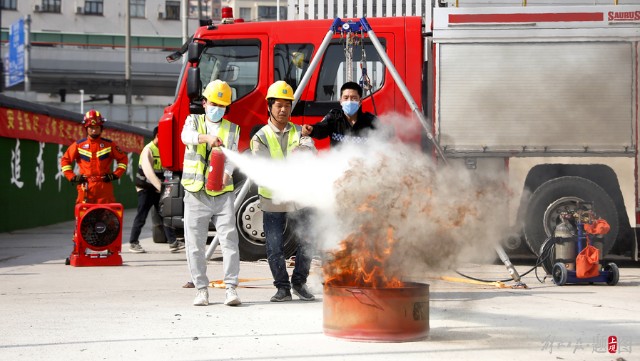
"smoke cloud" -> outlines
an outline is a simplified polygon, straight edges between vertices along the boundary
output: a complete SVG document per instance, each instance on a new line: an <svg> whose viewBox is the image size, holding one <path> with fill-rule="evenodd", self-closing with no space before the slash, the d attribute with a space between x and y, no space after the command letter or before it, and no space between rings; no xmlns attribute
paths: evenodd
<svg viewBox="0 0 640 361"><path fill-rule="evenodd" d="M496 210L505 203L506 185L494 174L486 174L457 165L436 165L430 156L412 146L372 134L366 144L344 146L315 154L307 152L294 153L284 160L277 161L225 151L226 155L253 181L271 189L276 201L295 201L302 206L316 208L318 217L314 219L312 229L304 230L316 243L317 248L331 252L340 248L340 242L354 234L362 234L366 239L368 249L375 253L390 251L384 261L385 271L399 276L423 270L430 271L454 268L462 262L492 259L495 255L494 247L506 231L506 215ZM386 123L409 121L395 116ZM354 252L353 257L363 256Z"/></svg>

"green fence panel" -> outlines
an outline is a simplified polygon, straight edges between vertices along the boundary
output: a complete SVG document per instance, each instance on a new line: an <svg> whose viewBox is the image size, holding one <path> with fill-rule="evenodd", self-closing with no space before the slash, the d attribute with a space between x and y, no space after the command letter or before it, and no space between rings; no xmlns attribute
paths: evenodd
<svg viewBox="0 0 640 361"><path fill-rule="evenodd" d="M4 232L53 224L74 219L74 210L77 193L75 186L68 182L61 173L59 161L67 147L58 144L37 142L29 140L0 137L0 222L0 232ZM117 201L123 204L125 209L137 207L137 197L133 180L137 171L139 155L135 153L127 153L130 158L128 171L122 178L114 183L114 190Z"/></svg>

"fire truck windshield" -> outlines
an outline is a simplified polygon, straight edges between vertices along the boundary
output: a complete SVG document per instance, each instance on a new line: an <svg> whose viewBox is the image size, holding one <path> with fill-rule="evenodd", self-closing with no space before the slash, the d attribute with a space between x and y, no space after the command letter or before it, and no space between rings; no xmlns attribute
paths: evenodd
<svg viewBox="0 0 640 361"><path fill-rule="evenodd" d="M215 46L206 48L203 52L199 62L201 85L206 86L211 81L218 79L226 81L232 89L233 95L232 99L235 100L244 96L256 88L258 81L258 67L260 47L258 40L248 40L246 41L235 41L232 43L216 42Z"/></svg>

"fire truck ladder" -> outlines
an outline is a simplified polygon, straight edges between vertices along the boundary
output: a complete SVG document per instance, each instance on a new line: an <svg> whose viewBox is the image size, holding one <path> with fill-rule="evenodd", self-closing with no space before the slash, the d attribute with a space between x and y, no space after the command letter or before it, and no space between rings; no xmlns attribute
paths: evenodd
<svg viewBox="0 0 640 361"><path fill-rule="evenodd" d="M442 149L437 141L434 137L429 125L424 115L420 110L405 84L367 20L363 17L356 22L350 21L344 22L340 18L336 18L324 38L317 52L312 59L306 72L294 94L294 100L292 106L294 108L326 50L335 33L343 35L347 33L356 34L366 32L381 59L408 103L412 111L418 118L426 132L427 137L434 146L439 156L444 164L448 164L447 160ZM515 287L522 288L526 288L513 264L510 261L508 256L502 246L499 244L495 246L495 250L501 260L505 265L511 277L516 283ZM347 62L353 61L347 56ZM351 69L351 63L347 66Z"/></svg>

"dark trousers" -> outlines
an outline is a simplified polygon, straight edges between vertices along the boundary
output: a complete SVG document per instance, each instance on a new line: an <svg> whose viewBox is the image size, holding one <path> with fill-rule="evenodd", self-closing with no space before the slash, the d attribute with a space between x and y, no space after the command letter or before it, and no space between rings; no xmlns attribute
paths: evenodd
<svg viewBox="0 0 640 361"><path fill-rule="evenodd" d="M287 221L287 217L295 219L297 224L306 224L306 212L303 210L291 213L279 212L263 212L263 223L266 239L266 249L269 266L274 279L274 284L276 288L282 288L291 289L291 284L298 285L305 284L308 276L311 264L311 256L305 248L303 240L299 240L297 248L294 268L290 282L286 266L284 250L284 232Z"/></svg>
<svg viewBox="0 0 640 361"><path fill-rule="evenodd" d="M139 237L147 219L151 207L154 207L155 212L159 214L160 209L159 204L161 194L152 189L150 190L144 189L137 192L138 201L137 212L133 222L133 225L130 237L130 243L139 243ZM164 232L167 240L170 244L176 242L175 232L173 228L163 226Z"/></svg>

